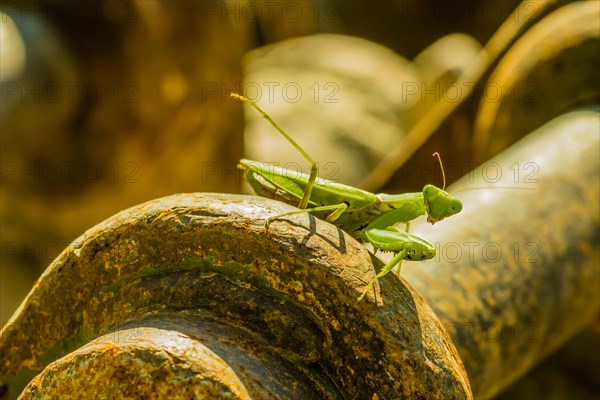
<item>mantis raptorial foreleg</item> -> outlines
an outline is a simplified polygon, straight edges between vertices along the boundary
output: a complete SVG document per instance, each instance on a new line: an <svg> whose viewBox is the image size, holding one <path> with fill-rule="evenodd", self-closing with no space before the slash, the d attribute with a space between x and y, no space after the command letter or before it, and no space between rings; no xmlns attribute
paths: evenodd
<svg viewBox="0 0 600 400"><path fill-rule="evenodd" d="M357 301L360 301L366 294L368 290L377 280L393 270L396 265L398 265L397 275L399 276L402 262L404 260L423 260L435 257L435 249L433 245L425 240L409 233L390 226L380 229L381 222L376 221L372 224L379 227L366 227L362 233L362 237L363 241L371 243L375 250L398 252L369 283Z"/></svg>
<svg viewBox="0 0 600 400"><path fill-rule="evenodd" d="M403 260L406 255L407 250L403 250L394 256L383 268L366 286L360 296L357 300L357 302L361 301L368 291L374 284L380 278L391 272L396 265L400 268Z"/></svg>

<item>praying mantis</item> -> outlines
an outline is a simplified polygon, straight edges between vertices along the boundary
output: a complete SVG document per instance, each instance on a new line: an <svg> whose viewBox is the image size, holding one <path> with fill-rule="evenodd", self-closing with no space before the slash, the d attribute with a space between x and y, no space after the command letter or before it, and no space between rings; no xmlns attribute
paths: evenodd
<svg viewBox="0 0 600 400"><path fill-rule="evenodd" d="M375 250L395 252L394 256L372 280L368 283L356 302L361 301L374 283L398 266L397 273L399 277L402 260L424 260L433 258L436 254L434 246L426 240L408 232L412 220L426 213L428 222L433 224L457 213L462 210L462 203L444 190L430 184L425 185L422 192L409 193L393 195L380 193L376 194L326 179L318 178L318 165L299 144L290 136L263 110L254 101L235 93L231 93L231 97L246 102L254 108L300 152L311 165L310 175L290 171L260 162L244 159L240 160L238 167L244 172L244 176L257 194L264 197L270 197L291 205L298 205L298 210L266 218L266 228L274 220L287 216L303 213L313 213L318 217L337 226L355 238L365 243L371 243ZM393 225L404 223L406 227L404 232ZM441 166L441 159L438 153L434 153L438 158ZM442 165L442 172L445 186L445 178Z"/></svg>

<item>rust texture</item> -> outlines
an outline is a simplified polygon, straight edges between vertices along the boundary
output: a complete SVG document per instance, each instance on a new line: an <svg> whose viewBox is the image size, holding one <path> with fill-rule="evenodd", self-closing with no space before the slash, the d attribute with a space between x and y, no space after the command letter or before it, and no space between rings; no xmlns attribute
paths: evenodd
<svg viewBox="0 0 600 400"><path fill-rule="evenodd" d="M355 300L381 263L352 238L331 225L305 214L276 221L265 232L264 217L294 209L284 204L259 197L212 194L181 194L154 200L119 213L86 232L74 242L48 267L3 331L0 346L0 378L5 397L47 398L166 397L270 399L277 398L390 398L472 399L464 368L453 345L437 318L416 292L391 275L381 280L380 289L358 304Z"/></svg>
<svg viewBox="0 0 600 400"><path fill-rule="evenodd" d="M430 227L413 223L413 230L437 244L438 253L434 263L404 268L404 276L428 302L443 322L457 347L466 368L475 398L491 398L593 321L600 308L599 282L600 278L599 230L600 166L598 113L594 111L581 111L567 114L552 121L480 167L447 190L462 200L464 207L460 215ZM463 189L482 187L489 189L459 192Z"/></svg>

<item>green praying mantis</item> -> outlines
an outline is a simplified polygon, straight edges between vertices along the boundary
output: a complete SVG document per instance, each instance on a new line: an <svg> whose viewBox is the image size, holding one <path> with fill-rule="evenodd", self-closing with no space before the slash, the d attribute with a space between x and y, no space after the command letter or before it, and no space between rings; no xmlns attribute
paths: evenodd
<svg viewBox="0 0 600 400"><path fill-rule="evenodd" d="M362 300L372 285L398 265L397 274L400 275L402 260L424 260L433 258L436 254L434 246L426 240L408 232L412 220L426 213L428 222L433 224L461 211L462 203L445 191L431 184L425 185L421 192L392 195L383 193L375 194L353 187L318 177L318 165L295 140L290 136L264 111L254 101L235 93L230 93L233 98L244 101L253 107L298 150L311 165L310 175L290 171L260 162L245 159L239 160L239 167L244 173L245 178L259 196L274 198L291 205L298 205L298 210L270 217L266 221L266 228L274 220L287 216L308 212L335 225L355 238L372 245L375 250L388 251L396 254L367 285L357 301ZM406 227L404 231L393 226L404 222ZM439 154L433 153L438 157L442 171L445 186L445 177Z"/></svg>

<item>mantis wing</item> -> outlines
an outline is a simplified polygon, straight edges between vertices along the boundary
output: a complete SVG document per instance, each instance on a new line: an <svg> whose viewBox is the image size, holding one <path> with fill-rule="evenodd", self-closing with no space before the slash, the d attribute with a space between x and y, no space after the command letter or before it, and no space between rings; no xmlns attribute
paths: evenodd
<svg viewBox="0 0 600 400"><path fill-rule="evenodd" d="M272 197L292 205L296 205L302 197L309 179L307 174L274 166L251 160L241 159L239 167L245 171L247 179L257 193L262 196L268 192ZM378 201L374 194L329 180L317 178L309 202L309 207L325 206L344 203L348 204L348 211L358 210L369 206Z"/></svg>

